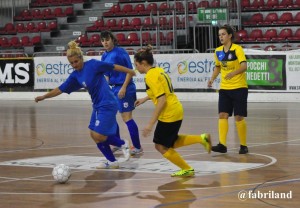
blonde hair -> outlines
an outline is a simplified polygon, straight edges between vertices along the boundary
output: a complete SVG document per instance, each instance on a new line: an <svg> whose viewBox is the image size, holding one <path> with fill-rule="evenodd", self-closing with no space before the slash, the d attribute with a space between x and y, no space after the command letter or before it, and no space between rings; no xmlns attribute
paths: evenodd
<svg viewBox="0 0 300 208"><path fill-rule="evenodd" d="M83 53L80 47L79 47L77 42L73 40L74 41L70 41L68 44L68 48L69 48L67 51L67 57L72 57L74 56L83 57Z"/></svg>

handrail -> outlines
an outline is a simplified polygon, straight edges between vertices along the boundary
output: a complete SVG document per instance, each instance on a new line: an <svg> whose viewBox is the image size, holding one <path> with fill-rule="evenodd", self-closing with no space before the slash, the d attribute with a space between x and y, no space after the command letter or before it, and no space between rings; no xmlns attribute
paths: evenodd
<svg viewBox="0 0 300 208"><path fill-rule="evenodd" d="M216 48L208 48L204 51L207 53L214 53L214 52Z"/></svg>
<svg viewBox="0 0 300 208"><path fill-rule="evenodd" d="M166 53L198 53L200 52L196 49L159 49L157 50L155 49L151 51L155 54Z"/></svg>
<svg viewBox="0 0 300 208"><path fill-rule="evenodd" d="M0 58L17 58L24 57L28 57L28 54L24 52L0 52Z"/></svg>
<svg viewBox="0 0 300 208"><path fill-rule="evenodd" d="M56 56L54 55L59 56L64 56L66 55L66 51L58 51L54 52L39 52L33 53L33 57L46 56L50 56L48 55L52 56Z"/></svg>

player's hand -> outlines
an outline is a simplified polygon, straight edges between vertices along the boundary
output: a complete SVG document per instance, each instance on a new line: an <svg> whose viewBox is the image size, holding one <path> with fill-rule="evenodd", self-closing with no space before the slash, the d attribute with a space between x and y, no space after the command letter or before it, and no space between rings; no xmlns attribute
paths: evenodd
<svg viewBox="0 0 300 208"><path fill-rule="evenodd" d="M44 96L37 96L39 97L35 97L35 101L37 104L40 100L41 101L45 99Z"/></svg>
<svg viewBox="0 0 300 208"><path fill-rule="evenodd" d="M118 94L118 98L121 99L125 97L126 92L126 88L123 88L123 87L119 90Z"/></svg>
<svg viewBox="0 0 300 208"><path fill-rule="evenodd" d="M139 99L135 101L134 106L136 107L142 104L141 101L141 99Z"/></svg>
<svg viewBox="0 0 300 208"><path fill-rule="evenodd" d="M213 80L209 80L207 84L208 87L211 88L213 83Z"/></svg>
<svg viewBox="0 0 300 208"><path fill-rule="evenodd" d="M133 76L136 76L136 74L135 70L130 70L130 74Z"/></svg>
<svg viewBox="0 0 300 208"><path fill-rule="evenodd" d="M225 77L226 80L229 80L235 76L236 75L232 72L228 73Z"/></svg>
<svg viewBox="0 0 300 208"><path fill-rule="evenodd" d="M136 107L142 104L146 101L144 98L140 98L142 99L137 99L134 104L135 108Z"/></svg>
<svg viewBox="0 0 300 208"><path fill-rule="evenodd" d="M152 126L148 125L149 126L146 126L143 130L142 134L144 137L148 137L150 134L152 130Z"/></svg>

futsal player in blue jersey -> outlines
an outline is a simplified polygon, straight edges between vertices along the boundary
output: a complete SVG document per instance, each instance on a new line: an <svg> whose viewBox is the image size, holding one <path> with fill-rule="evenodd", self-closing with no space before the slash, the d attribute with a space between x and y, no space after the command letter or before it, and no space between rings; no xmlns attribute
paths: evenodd
<svg viewBox="0 0 300 208"><path fill-rule="evenodd" d="M93 59L84 62L82 51L75 41L71 41L68 45L67 56L68 60L73 68L75 69L70 75L65 82L60 85L60 86L41 96L36 97L35 100L37 102L57 96L63 93L70 93L78 90L84 88L88 91L91 97L93 105L93 110L90 121L89 127L91 136L97 145L98 148L103 154L106 157L107 161L96 168L102 169L111 168L119 168L119 164L114 155L109 145L113 145L121 148L127 161L130 157L129 146L128 141L121 140L120 136L116 136L117 126L116 116L118 108L117 107L117 101L104 76L104 73L115 70L127 73L131 77L135 75L134 71L128 68L118 65Z"/></svg>
<svg viewBox="0 0 300 208"><path fill-rule="evenodd" d="M130 135L133 146L130 151L131 155L135 155L140 154L143 152L140 142L138 127L132 116L132 112L135 108L134 103L136 100L136 87L133 81L131 76L123 72L117 71L110 71L105 74L112 89L118 101L118 106L122 119L126 124ZM117 40L115 36L111 32L107 31L103 31L101 34L101 42L106 51L102 54L101 61L109 62L111 63L120 65L132 69L132 64L129 56L127 52L123 48L117 47ZM117 147L112 149L116 152ZM117 132L117 136L119 136L119 129Z"/></svg>

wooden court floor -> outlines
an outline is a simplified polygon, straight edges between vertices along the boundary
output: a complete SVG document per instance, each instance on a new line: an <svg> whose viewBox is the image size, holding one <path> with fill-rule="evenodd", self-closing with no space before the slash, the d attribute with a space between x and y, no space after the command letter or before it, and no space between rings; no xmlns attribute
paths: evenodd
<svg viewBox="0 0 300 208"><path fill-rule="evenodd" d="M248 145L250 153L246 155L238 155L239 144L232 117L229 121L230 128L228 134L228 153L224 154L213 153L209 155L204 150L201 145L193 145L178 149L183 156L196 170L196 176L189 178L171 178L170 174L178 168L166 161L154 148L151 137L147 138L140 137L145 154L122 163L120 169L114 170L96 170L95 167L104 159L90 138L87 126L90 118L91 105L90 101L62 101L48 100L37 104L32 101L0 101L0 207L7 208L33 208L37 207L48 208L100 207L123 208L149 208L153 207L184 208L205 208L226 207L231 208L300 207L300 140L299 136L300 128L300 103L249 103L247 120L248 128ZM205 102L183 102L185 110L185 117L180 133L199 134L205 132L211 133L214 145L218 142L217 117L217 103ZM57 184L53 179L51 173L54 166L60 163L68 164L72 170L72 176L66 184ZM149 102L134 111L134 117L141 131L149 119L153 108ZM126 126L118 116L122 137L126 139L130 139ZM122 155L117 152L116 156L122 160Z"/></svg>

